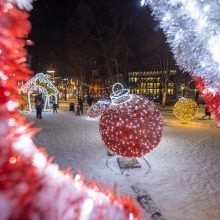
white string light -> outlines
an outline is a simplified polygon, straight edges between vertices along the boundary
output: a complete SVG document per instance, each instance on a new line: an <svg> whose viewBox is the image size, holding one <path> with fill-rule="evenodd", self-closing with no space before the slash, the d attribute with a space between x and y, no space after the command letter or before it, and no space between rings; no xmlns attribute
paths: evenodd
<svg viewBox="0 0 220 220"><path fill-rule="evenodd" d="M128 89L124 89L124 86L120 83L115 83L112 88L112 95L111 93L110 97L112 101L112 104L115 105L123 103L129 100L130 100L131 96L130 94L130 90Z"/></svg>

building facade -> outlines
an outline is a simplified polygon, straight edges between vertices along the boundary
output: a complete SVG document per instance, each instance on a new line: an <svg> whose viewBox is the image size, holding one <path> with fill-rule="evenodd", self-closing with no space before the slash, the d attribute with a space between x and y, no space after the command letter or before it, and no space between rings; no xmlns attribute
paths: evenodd
<svg viewBox="0 0 220 220"><path fill-rule="evenodd" d="M176 94L176 83L175 85L176 70L170 70L168 71L151 71L133 72L129 72L128 75L128 83L132 93L135 94L142 95L147 97L150 99L158 100L158 101L162 99L164 89L166 89L166 94L168 98L175 98Z"/></svg>

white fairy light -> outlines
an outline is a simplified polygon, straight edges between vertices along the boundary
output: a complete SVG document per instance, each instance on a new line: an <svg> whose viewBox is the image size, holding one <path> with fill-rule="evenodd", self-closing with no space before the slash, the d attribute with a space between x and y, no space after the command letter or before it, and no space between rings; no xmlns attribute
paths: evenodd
<svg viewBox="0 0 220 220"><path fill-rule="evenodd" d="M141 0L141 6L144 6L145 4L145 0Z"/></svg>
<svg viewBox="0 0 220 220"><path fill-rule="evenodd" d="M168 41L179 65L186 71L193 72L197 75L205 79L208 88L218 88L220 89L220 28L219 24L220 16L220 6L219 1L207 0L208 1L188 0L148 0L142 1L142 5L147 4L150 6L156 19L160 20L160 24L164 31ZM171 14L171 18L167 16Z"/></svg>
<svg viewBox="0 0 220 220"><path fill-rule="evenodd" d="M33 4L33 0L14 0L14 1L20 9L27 10L27 11L31 11L33 9L32 2Z"/></svg>
<svg viewBox="0 0 220 220"><path fill-rule="evenodd" d="M18 107L18 103L13 101L8 101L7 105L8 111L13 111L14 109Z"/></svg>
<svg viewBox="0 0 220 220"><path fill-rule="evenodd" d="M21 154L25 156L29 156L32 152L32 151L31 147L33 146L33 142L31 138L30 137L26 135L23 135L19 137L13 144L13 148L17 151L21 153Z"/></svg>
<svg viewBox="0 0 220 220"><path fill-rule="evenodd" d="M37 168L41 169L45 168L45 167L47 163L47 161L45 157L42 153L36 153L33 157L33 162L32 162L34 166L38 167Z"/></svg>
<svg viewBox="0 0 220 220"><path fill-rule="evenodd" d="M81 211L80 215L79 220L89 220L94 206L94 203L92 199L86 199L81 210Z"/></svg>

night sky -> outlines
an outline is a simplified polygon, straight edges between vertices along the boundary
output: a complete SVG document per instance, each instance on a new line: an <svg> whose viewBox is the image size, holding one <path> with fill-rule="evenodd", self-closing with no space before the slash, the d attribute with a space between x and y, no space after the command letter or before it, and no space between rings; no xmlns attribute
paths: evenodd
<svg viewBox="0 0 220 220"><path fill-rule="evenodd" d="M118 49L118 55L119 69L122 73L133 70L147 70L155 68L152 63L152 56L165 46L165 39L162 32L159 28L157 23L152 19L150 10L146 7L140 7L140 0L110 0L108 4L101 0L64 0L60 1L50 0L39 0L34 3L34 8L31 14L32 30L30 36L35 45L28 49L31 56L31 67L36 72L45 71L49 69L55 69L58 75L65 76L74 76L78 75L81 67L85 70L92 66L96 61L103 72L107 68L103 53L101 49L102 42L96 39L99 37L99 30L97 33L97 26L101 28L101 34L103 38L103 42L109 45L107 42L113 42L112 37L113 21L116 16L120 17L120 19L117 31L123 30L122 36L119 45L125 46ZM125 60L124 56L125 47L128 54Z"/></svg>

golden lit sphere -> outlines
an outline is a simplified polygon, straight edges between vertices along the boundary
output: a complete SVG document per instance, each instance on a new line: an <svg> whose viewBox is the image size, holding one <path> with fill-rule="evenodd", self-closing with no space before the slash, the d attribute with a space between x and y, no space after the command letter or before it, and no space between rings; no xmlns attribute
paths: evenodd
<svg viewBox="0 0 220 220"><path fill-rule="evenodd" d="M196 102L194 100L186 98L181 98L174 106L173 111L176 117L181 120L192 120L195 116L196 115L198 110L198 106Z"/></svg>

